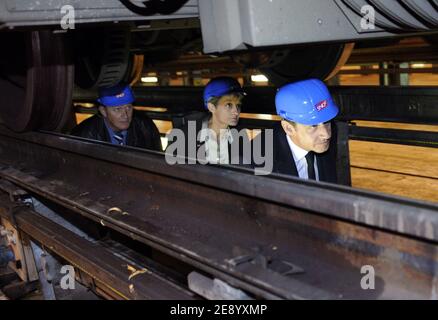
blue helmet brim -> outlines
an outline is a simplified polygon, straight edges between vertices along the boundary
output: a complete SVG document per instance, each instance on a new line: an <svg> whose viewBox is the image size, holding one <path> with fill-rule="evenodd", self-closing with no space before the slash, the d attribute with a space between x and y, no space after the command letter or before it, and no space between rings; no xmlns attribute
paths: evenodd
<svg viewBox="0 0 438 320"><path fill-rule="evenodd" d="M100 103L100 104L106 107L116 107L131 104L136 100L132 91L129 87L125 87L122 91L117 90L102 96L96 100ZM112 87L111 89L108 90L112 90Z"/></svg>
<svg viewBox="0 0 438 320"><path fill-rule="evenodd" d="M226 95L235 94L241 94L244 96L248 95L247 94L241 87L228 87L230 88L225 88L222 90L217 90L213 92L210 93L208 97L205 98L204 102L205 108L208 108L208 102L211 98L216 97L221 97Z"/></svg>
<svg viewBox="0 0 438 320"><path fill-rule="evenodd" d="M334 103L331 106L321 111L314 111L307 114L296 114L286 113L280 114L281 117L287 120L295 122L304 125L316 125L330 121L337 116L339 112L339 108Z"/></svg>

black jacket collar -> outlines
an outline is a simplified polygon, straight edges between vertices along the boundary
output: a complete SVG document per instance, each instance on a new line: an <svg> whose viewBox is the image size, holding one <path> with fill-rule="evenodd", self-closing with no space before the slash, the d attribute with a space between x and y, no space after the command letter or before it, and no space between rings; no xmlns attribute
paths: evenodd
<svg viewBox="0 0 438 320"><path fill-rule="evenodd" d="M281 123L277 123L273 129L273 148L274 162L273 171L279 173L298 176L298 172L296 166L291 150L286 137L286 134L281 125ZM331 182L336 183L337 180L336 175L336 168L335 161L333 157L333 143L331 143L330 150L322 154L315 154L315 158L317 162L319 178L320 181Z"/></svg>

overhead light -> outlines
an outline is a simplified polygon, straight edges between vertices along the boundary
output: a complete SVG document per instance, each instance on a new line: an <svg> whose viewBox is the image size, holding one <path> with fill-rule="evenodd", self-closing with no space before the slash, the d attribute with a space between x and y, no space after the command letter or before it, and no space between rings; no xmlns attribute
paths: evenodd
<svg viewBox="0 0 438 320"><path fill-rule="evenodd" d="M153 76L149 76L147 77L142 77L141 80L143 83L156 83L158 82L158 78Z"/></svg>
<svg viewBox="0 0 438 320"><path fill-rule="evenodd" d="M269 80L265 75L261 74L256 74L258 75L252 75L251 77L251 81L254 82L268 82Z"/></svg>
<svg viewBox="0 0 438 320"><path fill-rule="evenodd" d="M413 68L425 68L425 64L423 63L415 63L410 66Z"/></svg>

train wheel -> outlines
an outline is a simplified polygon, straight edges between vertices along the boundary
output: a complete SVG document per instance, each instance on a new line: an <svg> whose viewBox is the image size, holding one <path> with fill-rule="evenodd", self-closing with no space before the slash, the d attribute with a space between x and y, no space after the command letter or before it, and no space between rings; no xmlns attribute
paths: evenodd
<svg viewBox="0 0 438 320"><path fill-rule="evenodd" d="M0 116L3 123L12 130L19 132L37 129L55 131L60 130L70 115L74 76L73 65L69 58L66 36L62 34L56 34L47 31L17 32L7 32L0 34L1 41L8 44L9 50L3 50L0 54L0 92L3 101L0 107Z"/></svg>
<svg viewBox="0 0 438 320"><path fill-rule="evenodd" d="M287 83L310 78L317 78L323 80L327 80L334 76L347 61L354 47L352 42L347 44L327 44L309 47L297 47L281 49L270 52L253 52L237 56L236 61L250 68L256 68L266 75L274 85L281 86Z"/></svg>
<svg viewBox="0 0 438 320"><path fill-rule="evenodd" d="M75 40L75 54L76 58L75 65L76 69L75 83L82 89L94 90L100 87L108 87L113 86L124 80L130 71L131 58L130 51L130 40L131 36L129 28L125 27L106 29L101 28L95 29L91 29L86 32L77 33Z"/></svg>

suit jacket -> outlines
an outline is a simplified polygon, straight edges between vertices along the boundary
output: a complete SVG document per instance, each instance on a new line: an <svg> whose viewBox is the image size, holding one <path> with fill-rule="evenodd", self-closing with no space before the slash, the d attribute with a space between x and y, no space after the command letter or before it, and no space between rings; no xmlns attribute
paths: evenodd
<svg viewBox="0 0 438 320"><path fill-rule="evenodd" d="M295 176L298 177L298 173L292 153L286 137L286 134L279 122L273 128L273 173L277 173ZM315 158L317 162L319 176L319 180L324 182L337 183L336 162L336 144L335 139L332 138L329 149L327 152L320 154L315 154ZM266 132L262 130L262 133L254 139L261 139L262 152L265 154L265 140ZM336 138L336 129L334 129L332 136Z"/></svg>
<svg viewBox="0 0 438 320"><path fill-rule="evenodd" d="M126 145L134 147L149 149L157 151L162 151L161 140L159 132L152 120L146 116L140 115L134 112L130 126L127 131ZM103 118L100 114L97 114L92 117L87 119L74 128L71 133L72 135L95 140L112 143Z"/></svg>

